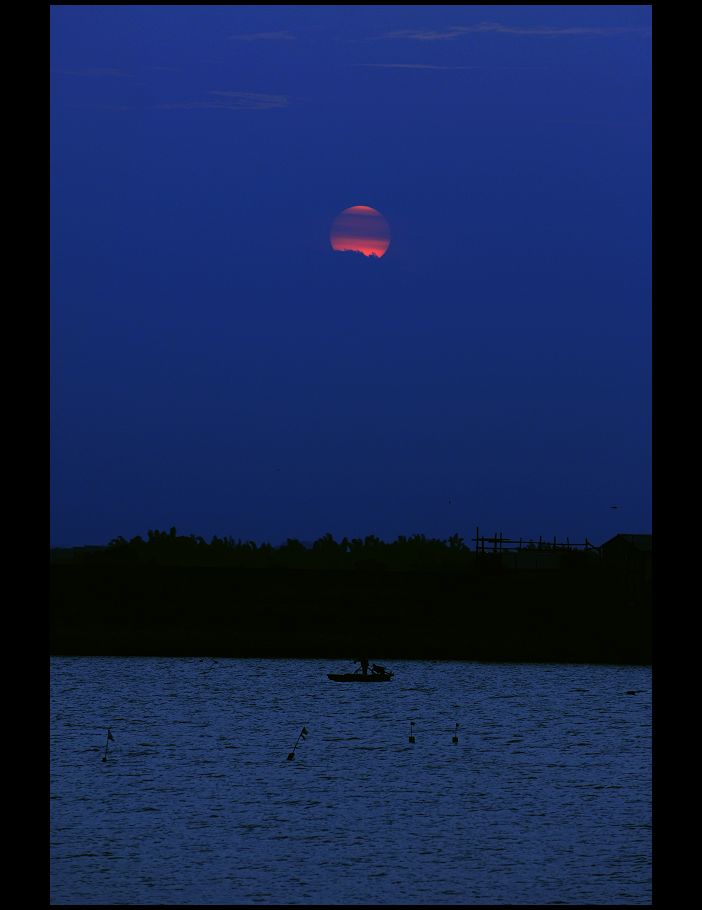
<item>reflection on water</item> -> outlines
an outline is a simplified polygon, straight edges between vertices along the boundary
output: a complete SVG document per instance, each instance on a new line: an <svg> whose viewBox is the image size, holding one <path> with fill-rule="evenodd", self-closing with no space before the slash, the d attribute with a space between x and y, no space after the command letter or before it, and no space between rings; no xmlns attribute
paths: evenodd
<svg viewBox="0 0 702 910"><path fill-rule="evenodd" d="M325 673L349 668L329 661L132 658L52 658L51 729L51 903L294 904L651 903L651 838L650 669L641 667L395 662L378 659L397 674L390 684L358 685L329 682ZM304 725L310 733L286 760ZM108 726L115 735L103 763ZM412 720L415 743L408 742Z"/></svg>

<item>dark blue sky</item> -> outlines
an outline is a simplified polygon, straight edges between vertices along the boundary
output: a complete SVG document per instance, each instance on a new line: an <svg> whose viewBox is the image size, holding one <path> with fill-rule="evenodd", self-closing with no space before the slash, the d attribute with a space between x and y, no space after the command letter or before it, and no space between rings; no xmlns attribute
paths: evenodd
<svg viewBox="0 0 702 910"><path fill-rule="evenodd" d="M52 545L82 545L174 526L181 532L280 542L287 537L430 535L487 533L605 539L616 533L651 531L651 8L646 6L357 6L335 7L60 6L51 8ZM341 210L354 204L376 207L390 223L393 243L381 261L331 250L328 229Z"/></svg>

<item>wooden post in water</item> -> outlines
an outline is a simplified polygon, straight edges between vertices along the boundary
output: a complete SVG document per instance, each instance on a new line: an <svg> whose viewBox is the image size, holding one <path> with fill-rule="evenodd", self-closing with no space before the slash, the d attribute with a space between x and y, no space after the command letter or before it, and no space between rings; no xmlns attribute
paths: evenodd
<svg viewBox="0 0 702 910"><path fill-rule="evenodd" d="M452 743L456 744L457 742L458 744L458 730L459 724L457 723L456 722L454 735L452 738Z"/></svg>
<svg viewBox="0 0 702 910"><path fill-rule="evenodd" d="M413 734L414 721L410 721L410 729L409 742L411 743L415 743L415 738Z"/></svg>
<svg viewBox="0 0 702 910"><path fill-rule="evenodd" d="M110 740L114 741L114 737L112 736L110 728L108 727L105 747L105 751L101 762L107 762L108 746Z"/></svg>

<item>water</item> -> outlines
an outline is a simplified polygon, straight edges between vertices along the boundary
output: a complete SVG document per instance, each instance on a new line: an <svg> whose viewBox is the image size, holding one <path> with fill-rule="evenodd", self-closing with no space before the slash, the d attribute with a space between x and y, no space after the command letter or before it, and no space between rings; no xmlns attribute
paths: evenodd
<svg viewBox="0 0 702 910"><path fill-rule="evenodd" d="M394 681L365 686L329 682L325 673L352 668L337 661L136 658L51 658L51 902L57 904L408 904L651 903L651 669L635 667L377 661L395 670ZM102 762L107 726L114 732L106 763ZM286 760L304 724L310 734ZM407 742L413 719L415 744ZM459 742L451 742L457 722Z"/></svg>

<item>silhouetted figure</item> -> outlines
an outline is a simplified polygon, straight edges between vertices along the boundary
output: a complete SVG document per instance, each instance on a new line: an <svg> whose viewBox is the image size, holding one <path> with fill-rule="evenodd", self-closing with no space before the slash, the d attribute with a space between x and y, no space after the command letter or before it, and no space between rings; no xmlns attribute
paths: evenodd
<svg viewBox="0 0 702 910"><path fill-rule="evenodd" d="M360 658L362 659L357 659L353 662L360 663L362 672L364 676L368 674L369 660L366 658Z"/></svg>
<svg viewBox="0 0 702 910"><path fill-rule="evenodd" d="M371 669L374 674L385 675L387 672L385 668L377 664L373 664Z"/></svg>

